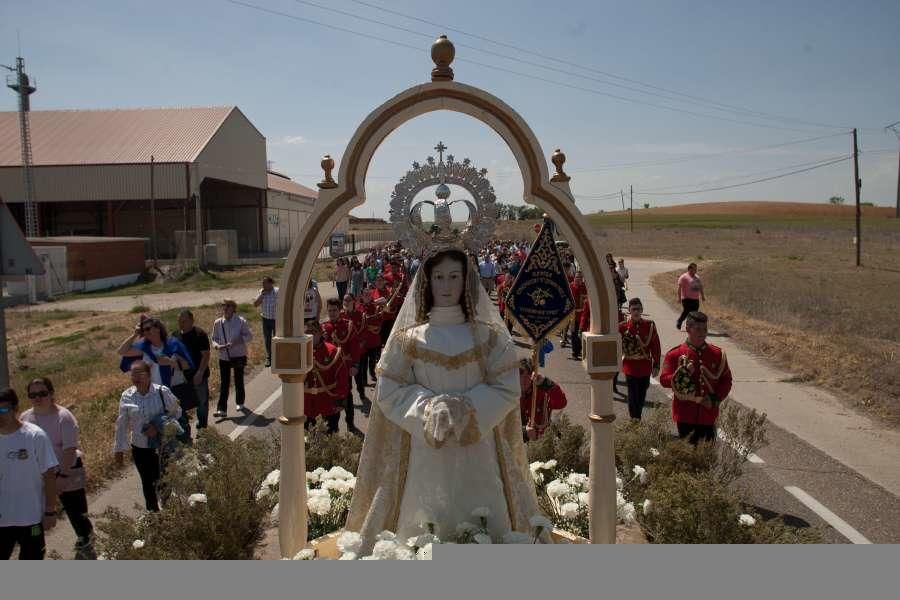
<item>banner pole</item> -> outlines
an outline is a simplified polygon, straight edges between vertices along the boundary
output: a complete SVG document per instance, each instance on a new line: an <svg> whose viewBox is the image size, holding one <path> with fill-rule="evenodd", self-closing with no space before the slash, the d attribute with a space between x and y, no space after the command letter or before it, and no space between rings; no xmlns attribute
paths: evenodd
<svg viewBox="0 0 900 600"><path fill-rule="evenodd" d="M532 363L533 367L532 374L532 397L530 417L530 425L533 429L536 424L537 389L536 375L538 374L539 362L539 350L542 340L536 340L533 350Z"/></svg>

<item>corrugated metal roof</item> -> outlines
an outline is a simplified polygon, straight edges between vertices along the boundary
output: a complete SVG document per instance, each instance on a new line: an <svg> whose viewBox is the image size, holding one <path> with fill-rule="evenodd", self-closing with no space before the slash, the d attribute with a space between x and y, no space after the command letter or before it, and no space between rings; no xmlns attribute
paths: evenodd
<svg viewBox="0 0 900 600"><path fill-rule="evenodd" d="M317 199L318 193L312 189L297 183L290 179L279 175L267 172L267 185L269 189L280 191L308 198Z"/></svg>
<svg viewBox="0 0 900 600"><path fill-rule="evenodd" d="M35 165L55 165L149 163L151 154L157 162L192 162L235 107L220 107L112 109L108 110L80 110L34 111L30 113L33 160ZM0 166L21 166L21 154L18 112L0 112Z"/></svg>

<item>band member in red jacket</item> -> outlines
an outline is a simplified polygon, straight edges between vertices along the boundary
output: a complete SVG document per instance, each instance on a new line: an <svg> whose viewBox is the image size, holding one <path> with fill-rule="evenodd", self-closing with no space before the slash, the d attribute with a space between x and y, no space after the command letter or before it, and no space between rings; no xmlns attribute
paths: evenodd
<svg viewBox="0 0 900 600"><path fill-rule="evenodd" d="M655 377L659 375L661 354L660 341L654 322L642 317L643 306L640 298L633 298L628 302L629 318L619 324L618 329L622 340L623 356L622 371L625 375L628 389L628 401L629 413L632 419L640 420L650 382L651 375Z"/></svg>
<svg viewBox="0 0 900 600"><path fill-rule="evenodd" d="M707 317L703 312L696 311L689 313L686 323L687 341L667 352L659 379L662 386L673 389L674 395L672 405L673 419L677 425L679 436L695 444L700 440L714 440L716 435L715 423L719 413L719 406L727 398L732 386L732 375L723 350L706 342L707 330Z"/></svg>
<svg viewBox="0 0 900 600"><path fill-rule="evenodd" d="M341 406L347 395L349 384L347 365L340 348L324 340L322 327L317 319L309 319L305 321L306 334L313 336L313 367L304 380L304 412L306 416L305 426L310 429L318 417L324 418L330 433L338 432L338 428Z"/></svg>
<svg viewBox="0 0 900 600"><path fill-rule="evenodd" d="M353 295L348 293L344 296L339 318L349 321L353 330L354 347L353 354L356 358L355 382L360 400L366 407L369 401L365 394L365 388L366 382L364 369L360 369L363 356L366 352L365 341L365 334L363 330L363 315L361 311L361 307L356 301Z"/></svg>
<svg viewBox="0 0 900 600"><path fill-rule="evenodd" d="M581 360L582 347L580 323L583 310L588 299L588 292L582 272L579 268L576 272L570 287L574 299L575 305L573 314L571 318L571 337L572 359Z"/></svg>
<svg viewBox="0 0 900 600"><path fill-rule="evenodd" d="M363 290L360 296L361 301L358 307L362 317L362 349L360 365L362 384L364 388L367 382L366 373L374 381L376 380L375 367L380 355L381 341L381 330L383 317L378 305L373 301L373 286L369 287Z"/></svg>
<svg viewBox="0 0 900 600"><path fill-rule="evenodd" d="M325 341L334 345L340 349L346 366L347 374L347 393L344 400L345 420L348 432L362 437L362 433L354 424L355 410L352 392L353 379L356 375L360 351L358 340L358 334L354 329L352 322L348 319L341 316L341 301L336 298L329 298L326 303L326 308L328 320L322 324L323 337Z"/></svg>
<svg viewBox="0 0 900 600"><path fill-rule="evenodd" d="M534 366L531 358L522 358L519 364L519 370L521 390L520 401L520 409L525 441L538 439L544 432L549 425L552 411L563 409L567 403L566 395L558 384L538 373L534 373ZM537 389L537 395L534 425L530 422L534 385Z"/></svg>

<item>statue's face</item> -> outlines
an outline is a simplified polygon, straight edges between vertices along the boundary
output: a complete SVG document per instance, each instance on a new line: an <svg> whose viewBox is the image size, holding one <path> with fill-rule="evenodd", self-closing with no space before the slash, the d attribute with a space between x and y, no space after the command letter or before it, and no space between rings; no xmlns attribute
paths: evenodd
<svg viewBox="0 0 900 600"><path fill-rule="evenodd" d="M435 307L446 307L458 305L464 288L464 269L462 263L449 257L445 257L432 268L430 282Z"/></svg>

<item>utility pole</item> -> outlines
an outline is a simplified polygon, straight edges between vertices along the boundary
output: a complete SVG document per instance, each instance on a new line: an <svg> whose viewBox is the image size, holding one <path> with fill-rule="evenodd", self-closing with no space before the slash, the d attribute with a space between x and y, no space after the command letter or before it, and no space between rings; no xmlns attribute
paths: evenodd
<svg viewBox="0 0 900 600"><path fill-rule="evenodd" d="M900 219L900 149L898 149L898 175L897 180L896 203L896 207L895 218ZM885 127L885 131L890 130L894 132L900 143L900 120Z"/></svg>
<svg viewBox="0 0 900 600"><path fill-rule="evenodd" d="M633 185L630 185L630 231L633 232L634 230L633 207Z"/></svg>
<svg viewBox="0 0 900 600"><path fill-rule="evenodd" d="M861 266L861 214L860 195L861 181L859 177L857 131L855 127L852 132L853 142L854 172L854 180L856 211L856 267Z"/></svg>

